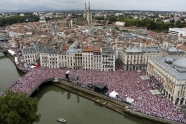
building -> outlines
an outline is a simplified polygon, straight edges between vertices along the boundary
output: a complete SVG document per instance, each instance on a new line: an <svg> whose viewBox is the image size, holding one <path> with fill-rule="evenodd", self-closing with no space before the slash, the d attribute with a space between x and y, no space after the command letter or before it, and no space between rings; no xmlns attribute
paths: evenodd
<svg viewBox="0 0 186 124"><path fill-rule="evenodd" d="M94 70L111 71L115 71L115 53L113 49L109 48L101 48L97 45L83 45L82 48L77 47L77 42L74 42L73 44L69 46L64 46L67 48L63 49L64 51L53 48L44 47L41 51L40 54L40 64L42 67L53 68L70 68L75 69Z"/></svg>
<svg viewBox="0 0 186 124"><path fill-rule="evenodd" d="M169 28L169 34L173 35L182 36L186 36L186 28Z"/></svg>
<svg viewBox="0 0 186 124"><path fill-rule="evenodd" d="M88 9L87 11L86 3L85 1L85 7L83 17L84 18L87 20L89 26L90 25L92 24L92 14L90 10L90 1L89 4Z"/></svg>
<svg viewBox="0 0 186 124"><path fill-rule="evenodd" d="M118 56L120 61L123 65L123 68L126 70L138 70L147 69L147 63L149 58L160 57L171 57L184 56L185 54L186 53L182 50L178 48L171 46L160 47L158 46L150 46L145 48L137 47L134 45L135 46L130 46L128 47L124 50L119 50Z"/></svg>
<svg viewBox="0 0 186 124"><path fill-rule="evenodd" d="M147 69L147 75L149 75L152 82L159 90L161 93L165 95L168 100L177 105L185 105L186 103L186 63L186 58L184 57L160 57L158 58L151 58L148 60Z"/></svg>
<svg viewBox="0 0 186 124"><path fill-rule="evenodd" d="M120 50L118 56L119 56L119 60L122 62L124 70L139 70L146 69L147 65L147 62L149 58L158 57L162 56L163 54L158 48L158 47L154 46L156 47L151 47L143 48L143 49L139 47L133 46L135 47L128 47L124 50Z"/></svg>
<svg viewBox="0 0 186 124"><path fill-rule="evenodd" d="M74 18L68 17L66 20L66 25L70 27L80 26L87 25L92 25L92 14L90 10L90 1L89 4L88 9L87 11L86 1L85 3L85 7L83 15L83 18Z"/></svg>
<svg viewBox="0 0 186 124"><path fill-rule="evenodd" d="M101 48L101 58L102 56L101 60L102 68L101 70L106 71L115 71L115 53L113 49L111 48Z"/></svg>
<svg viewBox="0 0 186 124"><path fill-rule="evenodd" d="M30 46L32 47L26 47L22 49L22 54L24 62L24 66L26 67L32 65L36 65L39 57L39 52L36 47Z"/></svg>
<svg viewBox="0 0 186 124"><path fill-rule="evenodd" d="M57 50L54 48L52 48L44 47L41 51L39 55L40 57L40 64L42 67L53 68L59 68L59 54L58 50Z"/></svg>

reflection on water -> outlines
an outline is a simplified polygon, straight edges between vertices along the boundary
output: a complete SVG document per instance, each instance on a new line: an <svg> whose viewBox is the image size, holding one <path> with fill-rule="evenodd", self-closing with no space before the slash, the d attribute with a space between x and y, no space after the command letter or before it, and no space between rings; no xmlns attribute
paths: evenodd
<svg viewBox="0 0 186 124"><path fill-rule="evenodd" d="M1 92L8 88L12 83L20 78L23 74L23 73L17 71L16 67L14 65L10 59L5 56L0 56L0 92Z"/></svg>
<svg viewBox="0 0 186 124"><path fill-rule="evenodd" d="M70 99L71 96L69 91L67 94L67 99Z"/></svg>
<svg viewBox="0 0 186 124"><path fill-rule="evenodd" d="M113 111L105 107L100 104L91 101L75 94L71 92L54 86L49 82L44 84L39 88L39 90L34 93L32 97L36 97L39 99L39 103L38 107L39 107L38 113L42 114L41 120L38 124L52 124L59 123L55 121L55 118L60 117L64 117L67 121L67 123L74 124L124 124L122 123L131 124L143 124L132 119L124 117L124 116ZM46 119L48 120L46 122L45 118Z"/></svg>
<svg viewBox="0 0 186 124"><path fill-rule="evenodd" d="M94 101L94 105L99 106L97 107L102 107L104 106L99 103L95 102Z"/></svg>
<svg viewBox="0 0 186 124"><path fill-rule="evenodd" d="M4 53L0 52L0 59L3 55L5 57Z"/></svg>

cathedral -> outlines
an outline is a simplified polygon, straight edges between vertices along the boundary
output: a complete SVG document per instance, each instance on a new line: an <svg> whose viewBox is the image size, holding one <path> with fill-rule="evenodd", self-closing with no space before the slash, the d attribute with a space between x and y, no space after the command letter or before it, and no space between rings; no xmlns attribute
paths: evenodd
<svg viewBox="0 0 186 124"><path fill-rule="evenodd" d="M91 25L92 23L92 14L90 10L90 1L89 4L88 9L87 11L86 3L85 1L85 7L83 17L84 18L87 20L88 25Z"/></svg>
<svg viewBox="0 0 186 124"><path fill-rule="evenodd" d="M66 19L66 25L70 27L77 26L77 25L81 26L86 25L92 25L92 14L90 10L90 3L89 1L88 9L87 11L86 1L85 3L85 10L84 8L83 18L70 18Z"/></svg>

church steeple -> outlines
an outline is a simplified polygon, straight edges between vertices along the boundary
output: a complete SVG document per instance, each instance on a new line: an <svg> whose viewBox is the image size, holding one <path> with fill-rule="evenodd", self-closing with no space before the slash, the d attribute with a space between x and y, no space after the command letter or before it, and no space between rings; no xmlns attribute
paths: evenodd
<svg viewBox="0 0 186 124"><path fill-rule="evenodd" d="M88 12L90 12L90 2L89 0Z"/></svg>
<svg viewBox="0 0 186 124"><path fill-rule="evenodd" d="M85 5L83 17L86 18L87 18L87 10L86 3L85 1Z"/></svg>

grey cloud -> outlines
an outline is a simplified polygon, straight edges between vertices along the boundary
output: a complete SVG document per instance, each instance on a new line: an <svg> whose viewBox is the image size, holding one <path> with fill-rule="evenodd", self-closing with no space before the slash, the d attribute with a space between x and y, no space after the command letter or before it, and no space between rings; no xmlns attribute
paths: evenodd
<svg viewBox="0 0 186 124"><path fill-rule="evenodd" d="M91 8L92 9L110 9L115 10L113 9L120 10L159 10L182 11L186 11L185 2L185 0L116 0L91 0L93 1L90 0ZM10 9L14 10L19 9L27 9L36 7L41 6L56 9L79 9L83 10L84 8L84 4L85 0L0 0L1 9ZM89 1L87 0L86 0L87 2Z"/></svg>

